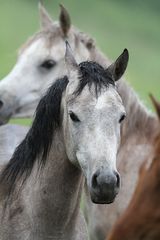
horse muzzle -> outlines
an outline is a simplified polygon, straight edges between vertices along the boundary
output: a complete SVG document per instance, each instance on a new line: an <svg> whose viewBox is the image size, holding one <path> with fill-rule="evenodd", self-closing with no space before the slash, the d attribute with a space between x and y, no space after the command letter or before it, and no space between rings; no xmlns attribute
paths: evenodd
<svg viewBox="0 0 160 240"><path fill-rule="evenodd" d="M120 185L120 176L118 172L114 171L113 172L109 171L102 170L98 170L93 174L91 182L91 187L90 191L92 203L93 202L97 204L108 204L112 203L115 199L115 198L119 191Z"/></svg>

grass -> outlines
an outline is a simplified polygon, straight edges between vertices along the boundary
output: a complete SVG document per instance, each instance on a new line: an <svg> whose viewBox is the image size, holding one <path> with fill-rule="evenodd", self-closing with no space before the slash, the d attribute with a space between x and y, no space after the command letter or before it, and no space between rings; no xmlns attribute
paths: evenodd
<svg viewBox="0 0 160 240"><path fill-rule="evenodd" d="M111 59L115 59L126 46L130 53L130 61L126 76L127 79L139 94L143 100L149 106L151 106L148 96L148 92L152 92L156 97L160 99L160 73L159 69L160 57L160 34L159 27L160 17L158 9L160 5L157 1L152 1L152 6L149 1L129 1L123 0L119 1L103 0L82 0L80 1L64 0L63 3L69 10L72 18L72 22L80 29L91 34L96 40L98 45ZM39 28L37 5L37 1L25 0L1 1L0 10L0 78L3 78L12 68L16 61L16 51L22 43ZM59 9L58 5L60 1L56 0L52 1L46 0L45 5L54 19L58 18ZM27 124L31 122L28 120L23 121L19 120L12 120L12 122L16 122L22 124Z"/></svg>
<svg viewBox="0 0 160 240"><path fill-rule="evenodd" d="M32 122L32 119L26 118L28 119L12 119L11 118L10 123L14 124L23 125L29 125L30 126Z"/></svg>

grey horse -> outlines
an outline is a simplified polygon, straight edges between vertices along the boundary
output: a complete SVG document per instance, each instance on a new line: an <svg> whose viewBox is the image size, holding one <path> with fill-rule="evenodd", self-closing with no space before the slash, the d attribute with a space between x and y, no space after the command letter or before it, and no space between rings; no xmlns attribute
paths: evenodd
<svg viewBox="0 0 160 240"><path fill-rule="evenodd" d="M128 61L128 52L126 49L113 64L106 69L95 62L86 61L79 64L78 65L67 43L66 56L66 63L69 75L55 81L44 96L40 101L36 110L36 114L32 126L24 139L17 148L8 164L1 170L0 179L0 209L1 213L0 236L0 240L18 240L22 239L37 240L51 239L58 240L84 240L88 239L86 227L84 220L80 212L80 201L85 177L92 202L97 203L109 203L113 202L119 190L120 182L120 177L116 167L116 154L118 149L120 138L120 125L125 115L125 110L115 85L117 80L122 76L126 69Z"/></svg>

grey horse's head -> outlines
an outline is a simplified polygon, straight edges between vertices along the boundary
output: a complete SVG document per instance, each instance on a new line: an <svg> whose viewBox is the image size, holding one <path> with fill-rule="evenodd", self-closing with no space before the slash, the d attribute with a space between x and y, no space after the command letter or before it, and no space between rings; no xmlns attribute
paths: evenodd
<svg viewBox="0 0 160 240"><path fill-rule="evenodd" d="M68 45L67 44L66 58L69 80L62 104L64 113L63 123L64 129L64 136L66 144L66 149L69 160L74 164L82 169L87 181L92 201L95 203L112 203L119 190L120 184L120 177L116 167L116 157L120 139L120 127L121 123L125 117L125 110L121 98L116 89L116 81L120 79L126 69L128 61L128 52L126 49L113 64L106 69L105 69L95 62L84 62L78 65Z"/></svg>

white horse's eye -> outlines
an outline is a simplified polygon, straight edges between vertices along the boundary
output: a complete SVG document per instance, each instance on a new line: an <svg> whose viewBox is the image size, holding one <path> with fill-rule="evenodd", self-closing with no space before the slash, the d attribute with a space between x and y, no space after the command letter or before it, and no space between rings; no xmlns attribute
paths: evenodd
<svg viewBox="0 0 160 240"><path fill-rule="evenodd" d="M119 122L120 123L125 119L126 115L124 114L120 117Z"/></svg>
<svg viewBox="0 0 160 240"><path fill-rule="evenodd" d="M55 68L56 62L53 60L47 60L45 61L40 65L42 69L43 68L47 70L49 70L53 68L54 66Z"/></svg>
<svg viewBox="0 0 160 240"><path fill-rule="evenodd" d="M71 111L70 110L69 114L72 121L76 122L80 122L80 121L76 114Z"/></svg>

